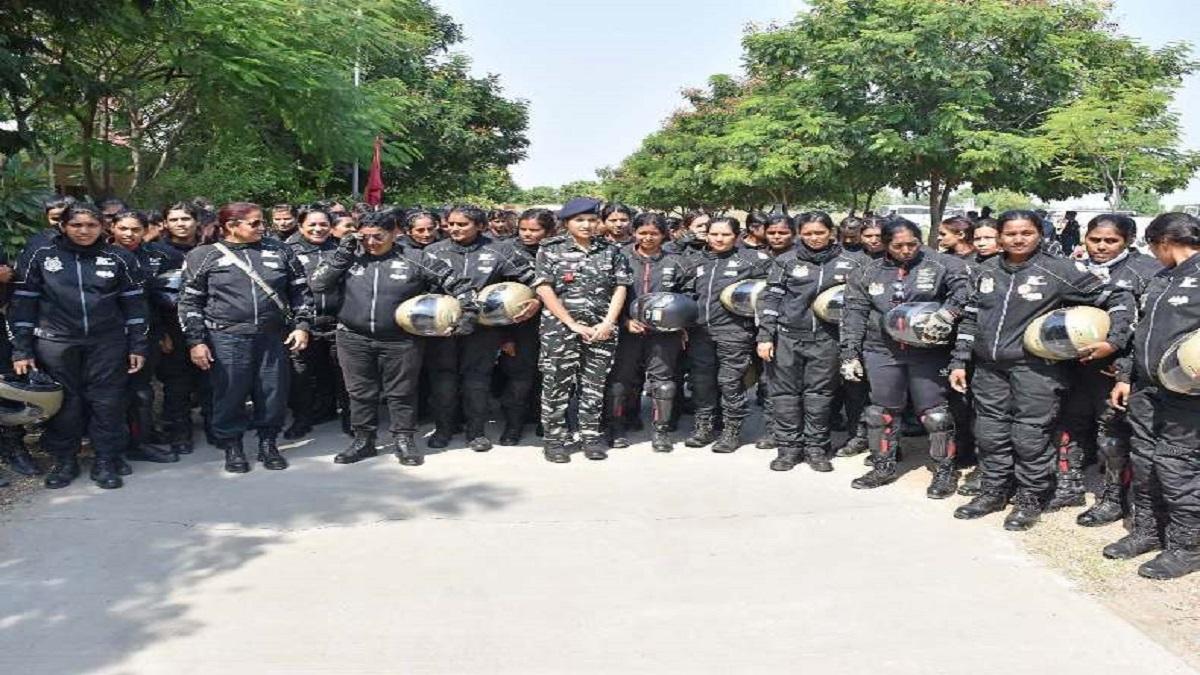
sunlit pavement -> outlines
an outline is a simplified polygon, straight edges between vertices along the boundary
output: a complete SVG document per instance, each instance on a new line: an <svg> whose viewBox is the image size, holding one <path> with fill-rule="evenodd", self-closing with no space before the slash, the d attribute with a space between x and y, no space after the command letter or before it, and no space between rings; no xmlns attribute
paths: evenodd
<svg viewBox="0 0 1200 675"><path fill-rule="evenodd" d="M575 455L570 465L552 465L532 446L474 453L460 446L428 457L424 467L401 467L390 454L347 467L330 461L348 440L329 424L308 441L286 447L291 469L224 475L218 451L203 447L176 465L138 464L125 489L103 492L84 477L68 489L39 494L0 523L0 672L12 675L106 673L488 673L666 672L963 673L1191 673L1178 659L1021 551L1017 535L1001 530L999 515L974 522L955 521L949 514L961 498L932 503L910 485L855 492L848 482L863 471L861 457L837 460L834 474L816 474L803 465L785 474L766 470L773 453L747 446L730 456L682 447L671 454L651 453L646 439L600 463Z"/></svg>

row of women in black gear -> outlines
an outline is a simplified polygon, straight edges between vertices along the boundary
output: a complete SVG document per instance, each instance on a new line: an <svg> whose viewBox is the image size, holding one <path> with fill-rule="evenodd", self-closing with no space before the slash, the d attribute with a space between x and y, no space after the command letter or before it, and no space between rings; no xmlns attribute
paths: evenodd
<svg viewBox="0 0 1200 675"><path fill-rule="evenodd" d="M101 213L80 204L64 212L62 233L31 247L9 312L16 372L42 367L68 388L64 413L48 424L42 443L57 459L47 483L66 484L79 471L73 457L85 427L97 454L92 477L106 487L119 483L121 449L129 447L119 413L125 378L143 371L149 336L174 345L224 393L210 398L209 433L225 451L229 471L248 470L241 437L251 427L259 433L259 458L269 469L287 466L274 441L283 424L287 351L305 352L318 319L312 292L338 302L335 346L345 377L355 441L336 461L352 463L375 453L376 404L388 403L396 452L407 465L422 461L413 441L417 365L431 342L452 353L458 382L477 391L482 379L459 350L475 331L473 294L484 284L505 278L535 286L544 324L539 352L547 460L568 461L574 440L566 424L567 400L577 397L579 439L588 458L604 458L601 418L607 391L609 421L620 420L642 363L653 403L656 450L668 450L681 372L689 372L696 418L687 446L736 450L747 409L744 381L756 354L764 364L774 445L780 450L771 468L783 470L804 459L816 470L830 470L829 419L839 380L870 379L870 403L863 417L872 468L854 487L880 487L896 477L899 419L910 405L929 432L934 474L929 496L945 497L954 491L958 442L973 412L981 472L980 493L955 516L971 519L1015 504L1004 524L1011 529L1029 528L1044 509L1080 504L1080 473L1090 445L1100 449L1107 483L1102 499L1079 518L1084 525L1119 519L1132 469L1135 532L1106 549L1106 556L1131 557L1165 545L1166 551L1141 569L1146 576L1169 577L1192 571L1197 561L1195 398L1157 387L1155 362L1175 339L1198 326L1188 313L1200 224L1181 213L1159 217L1145 235L1165 273L1132 249L1134 226L1121 216L1099 217L1087 227L1088 260L1078 263L1045 254L1037 214L1009 211L993 225L948 221L941 230L945 255L920 247L920 231L906 221L847 223L841 236L863 240L878 225L882 252L846 251L825 213L767 217L760 240L743 237L737 219L691 216L692 234L665 245L666 225L652 213L629 218L634 241L621 247L600 236L601 204L577 199L558 213L566 234L542 242L531 265L529 257L550 223L543 212L519 221L521 246L485 239L486 214L468 207L450 211L450 240L427 251L397 243L397 221L385 213L370 219L307 270L293 249L263 235L262 209L250 204L229 204L217 214L225 239L191 249L178 311L182 332L176 340L146 307L140 277L156 263L139 257L135 224L113 227L114 246L101 243ZM1035 317L1064 304L1087 304L1107 309L1113 323L1107 339L1085 347L1080 364L1067 366L1032 358L1020 346L1024 329ZM451 339L419 340L396 327L390 312L402 300L428 289L457 295L465 312ZM663 290L689 293L701 308L696 325L683 334L655 334L627 313L637 295ZM954 347L908 348L880 328L889 308L924 299L942 307L921 329L931 346L958 332ZM755 318L734 314L719 299L727 285L765 276L769 282ZM846 282L846 305L840 327L812 315L817 295ZM1112 373L1134 384L1133 394L1119 385L1108 407L1095 394ZM517 330L481 340L512 357L519 351ZM462 421L474 448L486 449L474 403ZM1003 253L989 259L966 245L998 236ZM956 414L942 372L949 368L952 390L972 397ZM1134 351L1125 347L1139 305L1143 314ZM241 402L253 399L254 420ZM800 242L783 245L794 231Z"/></svg>

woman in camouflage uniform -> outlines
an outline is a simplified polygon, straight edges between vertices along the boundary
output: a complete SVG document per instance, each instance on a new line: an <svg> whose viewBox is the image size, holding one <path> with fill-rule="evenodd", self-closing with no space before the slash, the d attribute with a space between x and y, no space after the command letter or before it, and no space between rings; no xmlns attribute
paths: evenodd
<svg viewBox="0 0 1200 675"><path fill-rule="evenodd" d="M588 198L577 198L568 202L557 214L566 231L563 235L544 240L537 255L534 287L544 306L539 366L543 376L542 421L545 435L544 450L547 460L557 463L568 463L570 439L566 419L568 405L573 387L578 397L578 422L585 455L588 459L605 459L607 455L600 431L600 419L607 377L615 355L617 339L616 325L632 278L628 262L615 246L599 236L601 202Z"/></svg>

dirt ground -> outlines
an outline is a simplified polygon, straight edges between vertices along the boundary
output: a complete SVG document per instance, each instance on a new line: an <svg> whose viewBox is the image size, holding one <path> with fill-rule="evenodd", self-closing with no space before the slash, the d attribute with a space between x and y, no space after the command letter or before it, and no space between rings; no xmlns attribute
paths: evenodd
<svg viewBox="0 0 1200 675"><path fill-rule="evenodd" d="M1099 599L1102 603L1200 670L1200 574L1169 582L1154 582L1137 576L1136 567L1150 556L1133 561L1109 561L1099 553L1103 546L1124 535L1124 527L1120 522L1101 528L1081 528L1073 521L1082 508L1045 515L1043 522L1027 533L1010 533L1005 535L1020 538L1027 549L1048 566L1061 571L1083 591ZM911 491L914 499L922 499L931 474L921 466L924 438L906 439L905 473L895 487L882 489L905 489ZM7 472L12 485L0 489L0 513L11 517L34 500L42 489L40 477L26 478ZM864 471L860 457L837 459L834 479L848 480ZM943 501L946 518L966 498L956 497ZM1000 528L1000 517L993 516L968 526ZM768 453L748 445L739 452ZM46 457L37 455L44 468L50 463ZM1089 484L1095 486L1097 479L1092 468ZM81 481L88 480L85 466Z"/></svg>

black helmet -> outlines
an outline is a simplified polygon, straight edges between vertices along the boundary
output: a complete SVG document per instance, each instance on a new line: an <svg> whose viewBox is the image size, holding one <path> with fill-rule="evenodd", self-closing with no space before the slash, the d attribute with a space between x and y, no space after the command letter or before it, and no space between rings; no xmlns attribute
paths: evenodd
<svg viewBox="0 0 1200 675"><path fill-rule="evenodd" d="M462 309L457 299L449 295L431 294L422 294L409 299L400 304L395 311L395 320L400 327L412 334L429 337L443 337L449 335L462 317Z"/></svg>
<svg viewBox="0 0 1200 675"><path fill-rule="evenodd" d="M767 282L761 279L749 279L736 282L726 287L720 294L720 303L731 313L745 317L755 317L758 302L766 288Z"/></svg>
<svg viewBox="0 0 1200 675"><path fill-rule="evenodd" d="M55 415L61 407L63 398L63 389L61 385L46 374L37 371L33 371L24 376L9 374L0 375L0 426L19 426L44 422Z"/></svg>
<svg viewBox="0 0 1200 675"><path fill-rule="evenodd" d="M535 299L535 295L532 289L525 285L517 282L500 282L482 288L477 295L476 300L480 310L478 323L485 326L505 326L514 324L514 318L524 310L528 302Z"/></svg>
<svg viewBox="0 0 1200 675"><path fill-rule="evenodd" d="M925 324L930 317L941 309L941 304L934 302L910 302L900 304L888 311L884 319L884 326L888 334L895 340L906 345L918 347L929 347L949 344L949 335L946 339L935 342L925 341L922 337Z"/></svg>
<svg viewBox="0 0 1200 675"><path fill-rule="evenodd" d="M699 309L695 300L686 295L670 292L656 292L637 297L631 305L630 312L632 318L660 332L672 332L681 330L694 324L699 315Z"/></svg>

